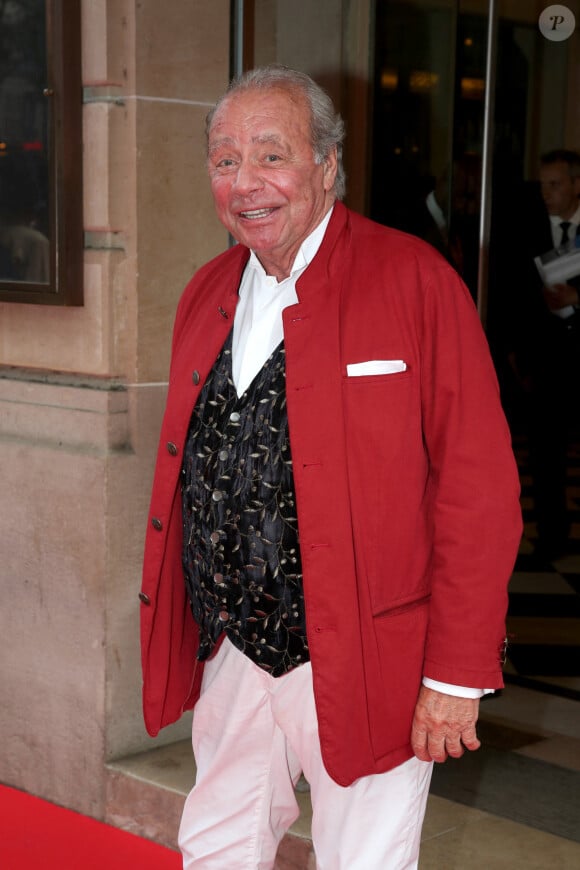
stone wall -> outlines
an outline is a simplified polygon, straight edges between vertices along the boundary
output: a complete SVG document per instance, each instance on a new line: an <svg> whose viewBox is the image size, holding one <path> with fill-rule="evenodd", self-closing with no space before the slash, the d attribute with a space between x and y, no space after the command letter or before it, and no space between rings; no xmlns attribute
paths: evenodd
<svg viewBox="0 0 580 870"><path fill-rule="evenodd" d="M165 394L172 323L178 297L193 270L227 245L226 235L215 218L203 165L204 115L227 82L229 67L229 1L84 0L82 7L85 269L85 305L76 309L0 302L0 551L0 582L4 597L0 613L0 780L97 817L104 817L105 761L150 746L141 718L137 593L153 461ZM187 733L185 722L163 734L162 742Z"/></svg>

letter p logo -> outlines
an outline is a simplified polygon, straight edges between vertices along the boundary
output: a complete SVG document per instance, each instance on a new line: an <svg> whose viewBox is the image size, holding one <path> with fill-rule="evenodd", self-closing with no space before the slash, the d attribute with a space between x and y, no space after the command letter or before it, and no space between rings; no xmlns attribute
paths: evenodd
<svg viewBox="0 0 580 870"><path fill-rule="evenodd" d="M568 7L558 4L547 7L542 13L538 19L538 24L540 31L544 37L551 41L557 42L566 40L571 36L575 29L575 17L572 11Z"/></svg>

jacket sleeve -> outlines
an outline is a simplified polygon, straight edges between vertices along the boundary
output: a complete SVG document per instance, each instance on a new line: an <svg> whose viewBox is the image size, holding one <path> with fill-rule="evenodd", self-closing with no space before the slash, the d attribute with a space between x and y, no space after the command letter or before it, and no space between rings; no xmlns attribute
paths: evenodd
<svg viewBox="0 0 580 870"><path fill-rule="evenodd" d="M432 564L432 590L424 669L424 675L440 682L473 687L498 688L502 686L501 668L504 649L508 583L518 549L522 527L519 500L519 482L508 429L500 403L496 379L483 330L469 294L457 275L442 263L424 277L425 295L421 394L425 446L429 461L429 501L433 515L434 542Z"/></svg>

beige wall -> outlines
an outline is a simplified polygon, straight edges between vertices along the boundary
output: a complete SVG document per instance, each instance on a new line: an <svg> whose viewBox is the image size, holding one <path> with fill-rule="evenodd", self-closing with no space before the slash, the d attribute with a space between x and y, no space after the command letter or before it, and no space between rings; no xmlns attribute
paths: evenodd
<svg viewBox="0 0 580 870"><path fill-rule="evenodd" d="M177 299L194 269L228 244L214 215L203 168L203 127L206 111L227 83L229 59L229 1L83 0L85 305L68 309L9 303L0 303L0 548L0 581L4 597L0 615L0 780L96 816L104 816L104 761L150 745L141 721L137 591L151 477L167 376L171 328ZM163 735L165 741L184 733L185 723Z"/></svg>

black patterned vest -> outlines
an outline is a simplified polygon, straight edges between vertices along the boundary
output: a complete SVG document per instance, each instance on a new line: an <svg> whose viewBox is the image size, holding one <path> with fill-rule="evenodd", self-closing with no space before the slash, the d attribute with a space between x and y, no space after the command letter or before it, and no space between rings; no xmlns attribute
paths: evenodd
<svg viewBox="0 0 580 870"><path fill-rule="evenodd" d="M201 391L190 422L182 471L182 495L184 534L183 567L193 614L200 628L199 660L207 659L222 632L255 663L277 677L308 660L301 564L285 393L285 351L281 342L243 395L238 398L232 379L231 332Z"/></svg>

